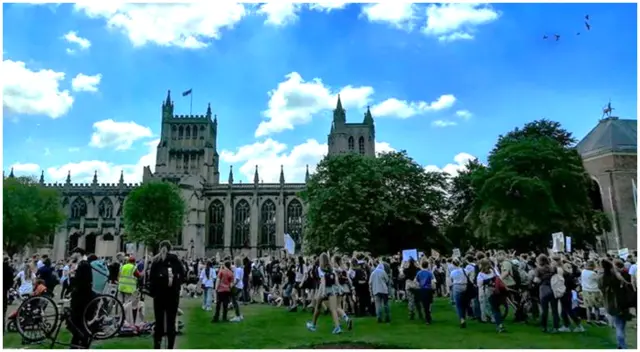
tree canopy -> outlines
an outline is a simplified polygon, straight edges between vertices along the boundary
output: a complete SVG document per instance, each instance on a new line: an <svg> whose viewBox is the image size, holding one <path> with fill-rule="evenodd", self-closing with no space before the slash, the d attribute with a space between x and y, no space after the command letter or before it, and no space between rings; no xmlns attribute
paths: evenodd
<svg viewBox="0 0 640 352"><path fill-rule="evenodd" d="M125 200L123 213L125 229L125 236L128 241L144 244L154 249L161 240L174 240L178 232L182 229L186 210L186 206L178 187L172 183L162 182L147 182L131 191Z"/></svg>
<svg viewBox="0 0 640 352"><path fill-rule="evenodd" d="M19 253L26 247L36 247L46 244L51 236L55 235L56 230L64 221L66 217L62 210L60 194L56 189L46 188L39 184L34 178L26 177L8 177L3 180L3 247L9 256Z"/></svg>
<svg viewBox="0 0 640 352"><path fill-rule="evenodd" d="M593 210L588 195L590 181L578 152L571 147L575 141L569 132L561 128L559 123L546 120L539 120L527 124L521 129L516 129L499 138L496 146L489 155L487 165L483 166L476 162L470 163L465 171L453 178L451 185L452 216L446 232L460 237L472 235L472 242L483 246L522 249L543 249L549 246L551 233L561 231L572 237L575 247L592 241L597 233L607 226L606 216Z"/></svg>
<svg viewBox="0 0 640 352"><path fill-rule="evenodd" d="M385 153L376 158L349 153L327 157L321 161L301 195L307 205L306 226L304 238L306 250L310 253L336 249L345 252L361 250L377 253L390 253L404 249L441 244L443 240L439 237L437 222L444 218L446 205L446 176L438 172L427 172L404 152Z"/></svg>

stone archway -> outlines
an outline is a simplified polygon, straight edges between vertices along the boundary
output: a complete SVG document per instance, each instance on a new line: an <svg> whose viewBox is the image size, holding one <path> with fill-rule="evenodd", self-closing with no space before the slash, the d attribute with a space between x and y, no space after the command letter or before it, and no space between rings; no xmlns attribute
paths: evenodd
<svg viewBox="0 0 640 352"><path fill-rule="evenodd" d="M596 177L591 177L591 182L588 195L591 202L592 208L595 210L604 211L603 195L601 186L599 182Z"/></svg>
<svg viewBox="0 0 640 352"><path fill-rule="evenodd" d="M96 250L97 239L97 235L95 233L91 233L85 236L85 251L87 254L95 254Z"/></svg>

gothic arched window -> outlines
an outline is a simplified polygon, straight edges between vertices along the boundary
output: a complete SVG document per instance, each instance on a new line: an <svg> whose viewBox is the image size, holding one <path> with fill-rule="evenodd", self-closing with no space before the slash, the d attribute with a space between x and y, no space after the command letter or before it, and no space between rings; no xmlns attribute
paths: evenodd
<svg viewBox="0 0 640 352"><path fill-rule="evenodd" d="M251 220L250 213L250 208L249 203L245 200L240 200L236 205L234 211L234 230L231 243L231 247L237 248L248 247L250 246L250 224Z"/></svg>
<svg viewBox="0 0 640 352"><path fill-rule="evenodd" d="M174 141L177 137L177 128L174 124L171 129L171 137Z"/></svg>
<svg viewBox="0 0 640 352"><path fill-rule="evenodd" d="M209 207L209 231L207 241L207 248L220 248L224 247L224 235L225 213L225 209L223 203L219 200L214 200Z"/></svg>
<svg viewBox="0 0 640 352"><path fill-rule="evenodd" d="M78 219L84 216L86 216L87 212L87 205L85 200L81 197L77 197L73 202L71 205L71 218L74 219Z"/></svg>
<svg viewBox="0 0 640 352"><path fill-rule="evenodd" d="M276 205L272 200L268 200L263 203L261 210L260 224L261 224L259 241L258 246L261 247L266 247L275 248L276 244Z"/></svg>
<svg viewBox="0 0 640 352"><path fill-rule="evenodd" d="M292 238L296 244L296 250L300 250L299 249L301 245L303 224L302 211L303 210L301 202L296 199L292 199L289 203L286 210L286 229L285 233L289 234Z"/></svg>
<svg viewBox="0 0 640 352"><path fill-rule="evenodd" d="M191 128L190 126L186 126L185 129L185 139L190 139L191 137Z"/></svg>
<svg viewBox="0 0 640 352"><path fill-rule="evenodd" d="M194 126L193 129L193 139L197 139L198 135L198 130L197 126Z"/></svg>
<svg viewBox="0 0 640 352"><path fill-rule="evenodd" d="M108 197L104 197L100 202L98 208L99 216L103 218L107 218L108 219L113 217L113 203Z"/></svg>
<svg viewBox="0 0 640 352"><path fill-rule="evenodd" d="M348 147L350 151L353 151L354 149L354 139L351 135L348 140Z"/></svg>
<svg viewBox="0 0 640 352"><path fill-rule="evenodd" d="M178 131L178 139L183 139L184 135L184 130L183 126L179 126Z"/></svg>
<svg viewBox="0 0 640 352"><path fill-rule="evenodd" d="M359 139L359 153L362 155L366 154L365 153L365 142L364 137L361 136Z"/></svg>

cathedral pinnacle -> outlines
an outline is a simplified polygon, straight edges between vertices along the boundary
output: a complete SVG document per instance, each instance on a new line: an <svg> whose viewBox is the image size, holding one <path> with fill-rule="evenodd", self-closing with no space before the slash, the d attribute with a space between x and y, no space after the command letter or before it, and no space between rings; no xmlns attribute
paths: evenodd
<svg viewBox="0 0 640 352"><path fill-rule="evenodd" d="M258 166L257 164L255 168L254 179L254 184L258 184L259 182L259 175L258 170Z"/></svg>
<svg viewBox="0 0 640 352"><path fill-rule="evenodd" d="M14 169L12 166L9 176L9 178L13 178L15 177L14 174Z"/></svg>
<svg viewBox="0 0 640 352"><path fill-rule="evenodd" d="M166 102L165 100L165 105L167 106L171 105L171 101L170 90L168 90L167 95Z"/></svg>
<svg viewBox="0 0 640 352"><path fill-rule="evenodd" d="M68 174L66 180L66 184L71 184L71 176L70 171L69 169Z"/></svg>
<svg viewBox="0 0 640 352"><path fill-rule="evenodd" d="M371 113L370 108L371 107L367 106L367 110L365 114L363 124L373 125L374 121Z"/></svg>
<svg viewBox="0 0 640 352"><path fill-rule="evenodd" d="M281 165L280 179L279 180L280 184L284 184L285 182L284 172L283 169L283 165Z"/></svg>
<svg viewBox="0 0 640 352"><path fill-rule="evenodd" d="M208 109L207 107L206 117L210 119L212 115L211 106L209 102L208 104Z"/></svg>
<svg viewBox="0 0 640 352"><path fill-rule="evenodd" d="M121 176L120 174L119 184L124 184L123 170L121 170Z"/></svg>
<svg viewBox="0 0 640 352"><path fill-rule="evenodd" d="M39 184L44 184L45 180L44 182L44 170L41 170L41 174L39 182L41 183Z"/></svg>
<svg viewBox="0 0 640 352"><path fill-rule="evenodd" d="M309 170L309 166L307 163L306 168L305 179L305 183L308 183L310 178Z"/></svg>
<svg viewBox="0 0 640 352"><path fill-rule="evenodd" d="M233 176L233 167L234 166L230 165L230 169L228 178L228 182L229 184L233 184L234 181Z"/></svg>
<svg viewBox="0 0 640 352"><path fill-rule="evenodd" d="M97 174L97 170L94 171L93 181L92 181L95 186L98 182Z"/></svg>
<svg viewBox="0 0 640 352"><path fill-rule="evenodd" d="M338 97L336 109L337 111L344 110L342 104L340 94L338 94L337 99Z"/></svg>

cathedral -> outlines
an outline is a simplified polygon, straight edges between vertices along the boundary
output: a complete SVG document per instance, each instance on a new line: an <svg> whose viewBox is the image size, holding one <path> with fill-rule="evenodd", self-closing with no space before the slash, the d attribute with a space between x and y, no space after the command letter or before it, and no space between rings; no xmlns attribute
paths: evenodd
<svg viewBox="0 0 640 352"><path fill-rule="evenodd" d="M220 183L219 156L217 146L218 122L209 105L204 115L175 115L173 102L169 91L162 104L161 133L154 172L149 166L144 167L142 182L165 181L177 184L187 205L184 227L175 235L174 246L177 253L186 257L198 257L244 253L252 257L278 253L284 246L284 233L289 234L295 240L297 252L301 251L306 206L297 194L305 188L305 183L286 183L286 171L282 167L278 183L261 183L257 165L252 183L235 182L232 166L228 171L227 183ZM41 254L48 254L55 259L63 258L77 245L100 257L113 257L117 252L144 253L144 246L127 242L122 217L122 207L127 195L138 185L124 183L123 177L115 184L99 183L99 175L95 174L92 183L80 184L72 182L72 176L69 172L65 183L45 184L43 173L39 183L60 190L63 209L68 217L45 247L37 250ZM368 108L362 123L348 123L339 95L328 139L328 154L354 152L375 157L375 128L373 118ZM309 178L308 166L305 181Z"/></svg>

